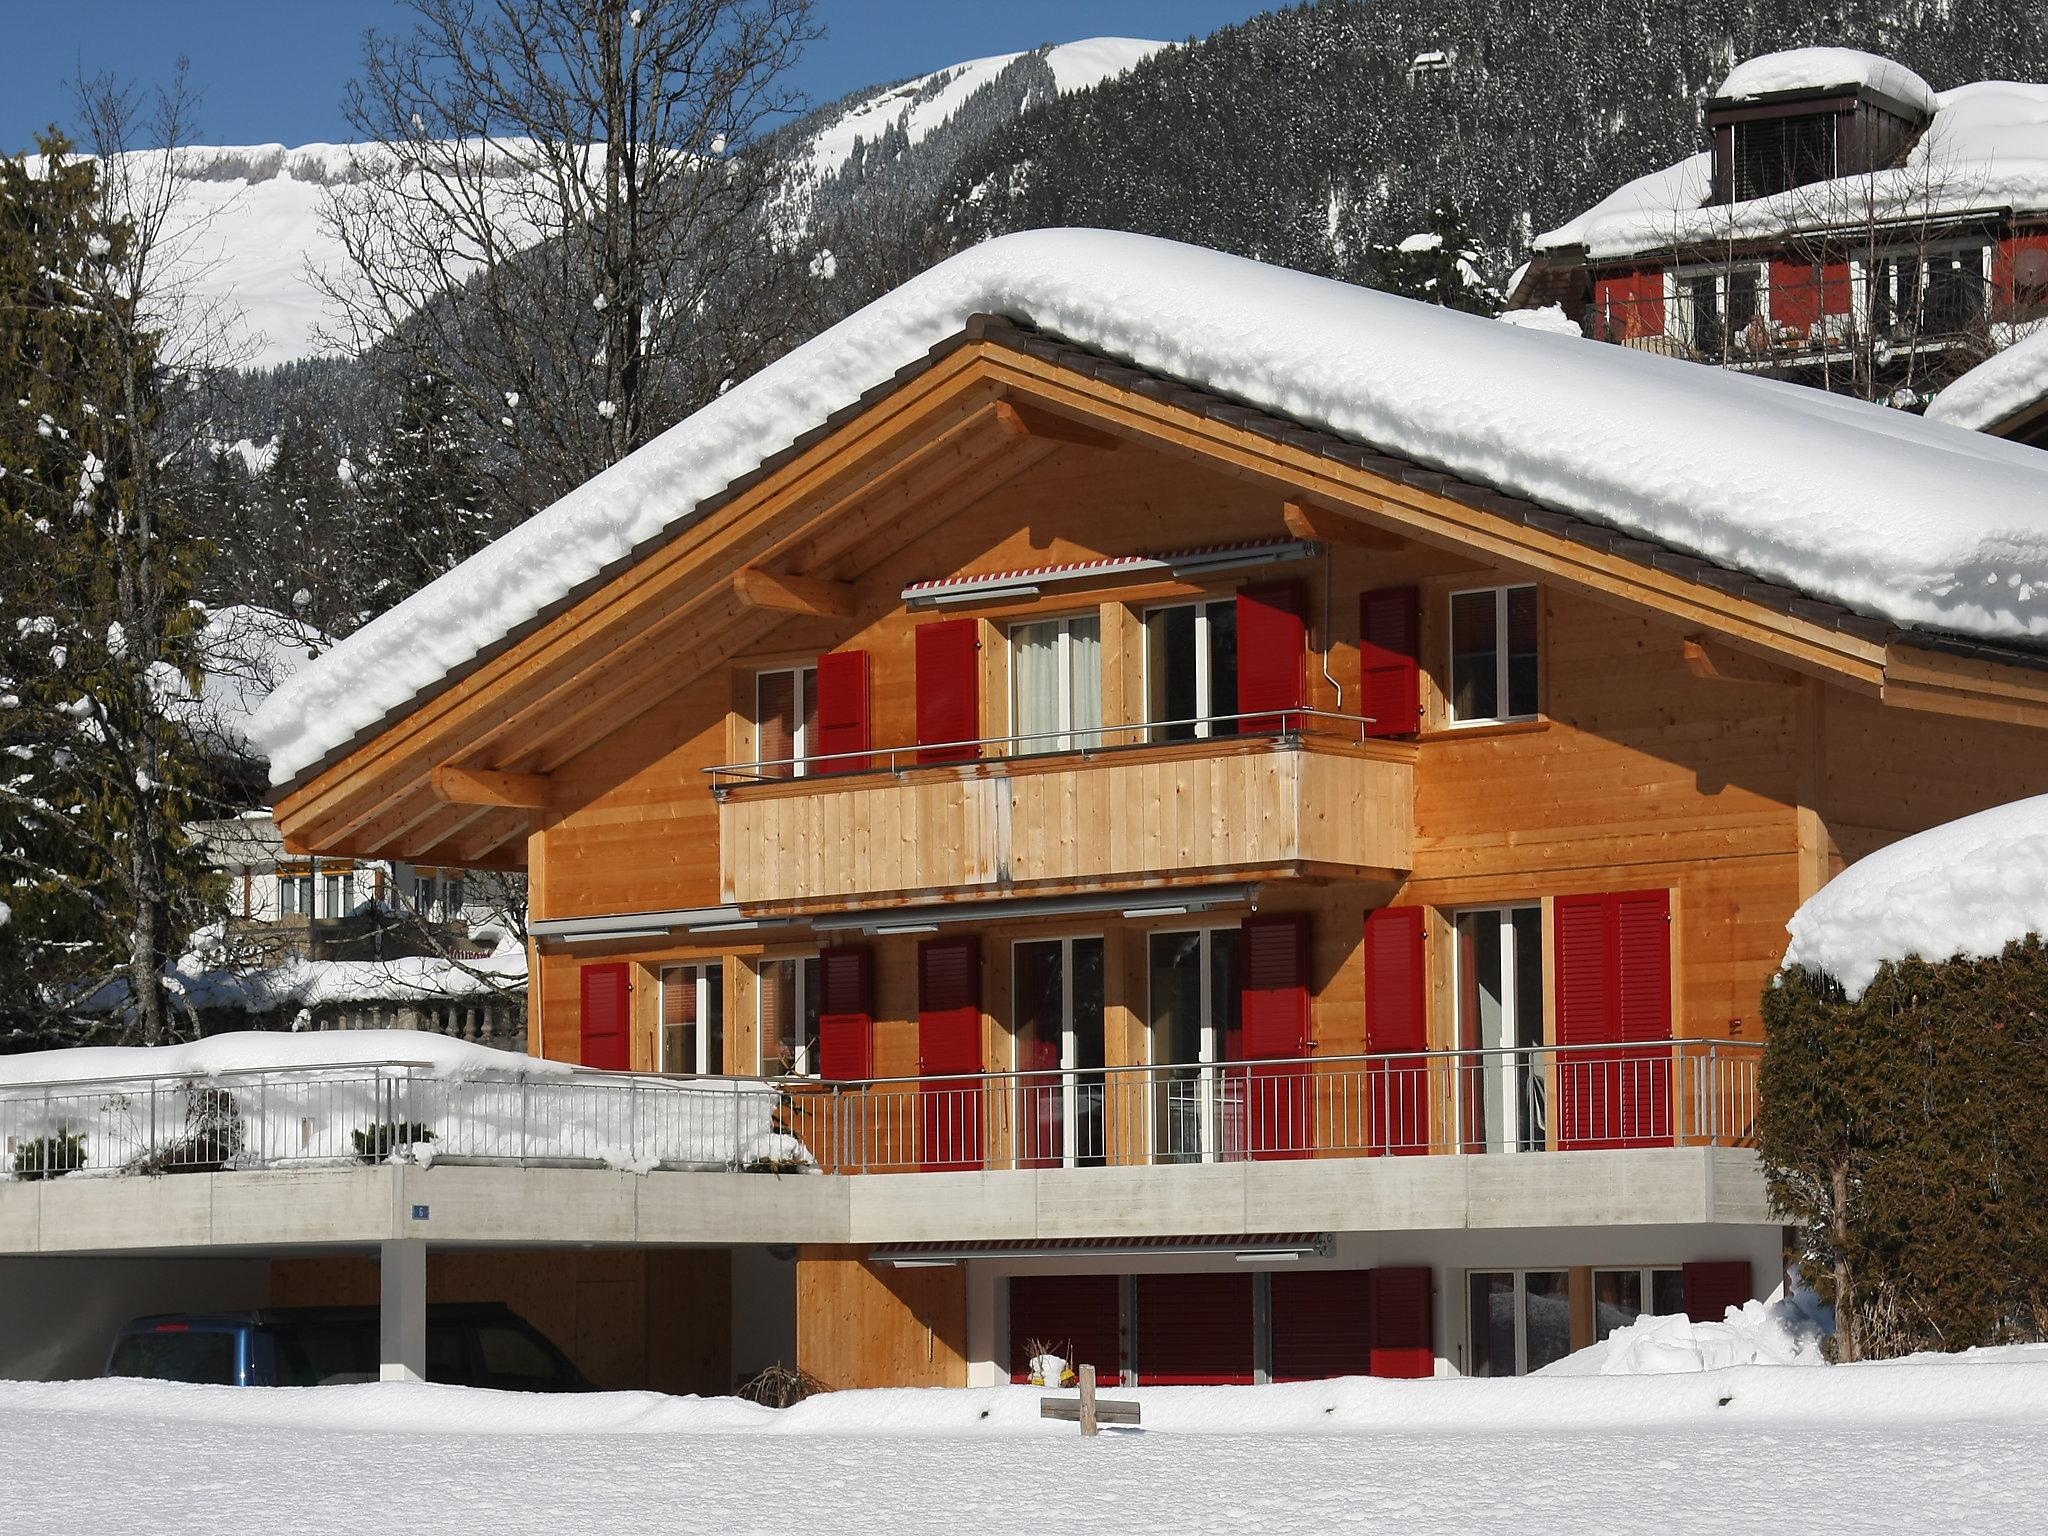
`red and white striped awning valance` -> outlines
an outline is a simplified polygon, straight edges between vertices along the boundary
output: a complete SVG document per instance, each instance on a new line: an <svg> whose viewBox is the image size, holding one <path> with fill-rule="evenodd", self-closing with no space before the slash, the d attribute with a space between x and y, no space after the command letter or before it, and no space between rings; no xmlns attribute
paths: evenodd
<svg viewBox="0 0 2048 1536"><path fill-rule="evenodd" d="M1046 585L1090 581L1144 572L1170 575L1282 562L1307 557L1317 552L1317 546L1308 541L1287 539L1210 545L1164 552L1041 565L914 582L901 589L901 599L914 604L1020 595Z"/></svg>

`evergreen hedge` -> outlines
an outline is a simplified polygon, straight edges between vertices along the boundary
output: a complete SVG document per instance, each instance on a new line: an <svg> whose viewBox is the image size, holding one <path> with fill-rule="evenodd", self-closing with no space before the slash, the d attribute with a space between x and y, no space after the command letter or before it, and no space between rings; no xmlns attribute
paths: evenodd
<svg viewBox="0 0 2048 1536"><path fill-rule="evenodd" d="M1758 1140L1774 1205L1805 1234L1804 1277L1837 1310L1837 1354L1848 1360L2041 1338L2048 1325L2048 947L2031 935L1992 959L1888 962L1862 996L1851 1001L1832 979L1793 967L1780 973L1763 999L1767 1042L1759 1085Z"/></svg>

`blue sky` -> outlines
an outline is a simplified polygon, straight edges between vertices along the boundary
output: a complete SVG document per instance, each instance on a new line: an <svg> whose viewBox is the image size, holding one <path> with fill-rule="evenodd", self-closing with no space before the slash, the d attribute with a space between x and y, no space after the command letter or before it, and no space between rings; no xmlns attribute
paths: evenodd
<svg viewBox="0 0 2048 1536"><path fill-rule="evenodd" d="M25 149L35 131L71 118L70 81L105 70L146 84L168 77L181 54L190 59L192 81L203 93L197 139L213 143L310 142L348 137L338 102L359 58L362 30L404 28L408 13L395 0L0 0L0 153ZM864 84L921 73L968 58L1105 33L1181 41L1273 7L1277 0L815 0L828 37L813 46L795 81L815 101L827 101Z"/></svg>

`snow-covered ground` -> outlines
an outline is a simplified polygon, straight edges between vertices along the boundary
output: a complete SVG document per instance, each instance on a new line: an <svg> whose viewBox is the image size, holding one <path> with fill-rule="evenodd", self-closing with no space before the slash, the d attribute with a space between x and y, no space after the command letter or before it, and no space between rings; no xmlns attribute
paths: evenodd
<svg viewBox="0 0 2048 1536"><path fill-rule="evenodd" d="M290 1391L111 1382L0 1385L0 1431L9 1466L0 1530L85 1536L246 1531L559 1533L889 1533L893 1536L1086 1530L1145 1533L1396 1530L1406 1536L1485 1532L2037 1531L2048 1523L2048 1349L2034 1347L1933 1361L1810 1369L1758 1366L1684 1375L1391 1382L1352 1380L1267 1387L1138 1390L1145 1428L1084 1441L1072 1427L1039 1420L1037 1388L837 1393L780 1413L737 1402L622 1394L550 1399L425 1386L366 1385Z"/></svg>

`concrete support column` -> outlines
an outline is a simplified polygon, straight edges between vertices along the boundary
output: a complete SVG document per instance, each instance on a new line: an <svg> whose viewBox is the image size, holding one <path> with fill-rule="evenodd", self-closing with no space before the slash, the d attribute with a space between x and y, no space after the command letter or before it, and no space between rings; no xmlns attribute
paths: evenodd
<svg viewBox="0 0 2048 1536"><path fill-rule="evenodd" d="M380 1256L380 1379L384 1381L422 1381L426 1380L426 1243L419 1239L395 1239L382 1242Z"/></svg>

